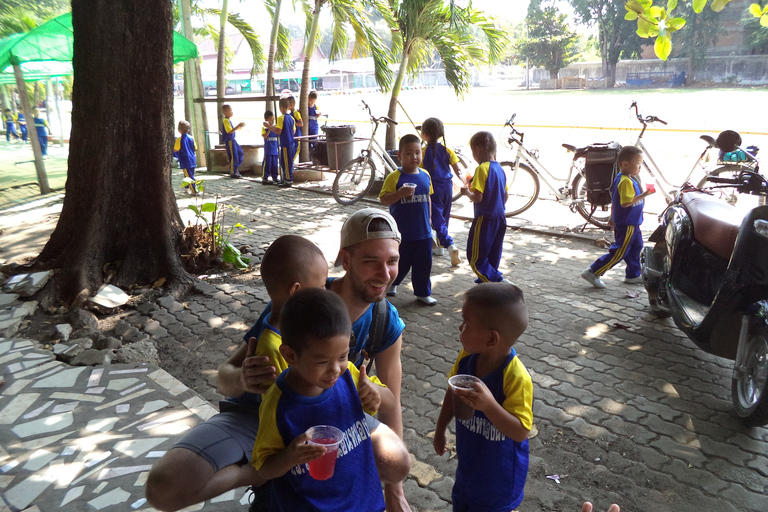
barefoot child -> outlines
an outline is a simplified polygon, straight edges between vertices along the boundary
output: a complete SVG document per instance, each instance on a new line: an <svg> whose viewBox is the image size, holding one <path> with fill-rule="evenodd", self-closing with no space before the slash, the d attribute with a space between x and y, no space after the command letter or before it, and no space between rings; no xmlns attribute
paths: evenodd
<svg viewBox="0 0 768 512"><path fill-rule="evenodd" d="M462 309L462 323L459 329L462 349L449 375L471 375L479 378L470 389L446 389L434 436L434 448L438 455L444 455L446 444L446 429L454 415L455 396L473 409L471 418L456 420L456 448L458 464L452 495L454 512L484 511L498 512L514 510L521 503L528 469L528 437L532 424L532 406L533 390L531 377L512 347L528 326L528 314L522 291L516 286L506 283L483 283L467 291Z"/></svg>
<svg viewBox="0 0 768 512"><path fill-rule="evenodd" d="M337 294L325 290L309 289L296 292L285 304L282 313L282 343L280 351L290 367L279 375L276 382L265 395L260 410L260 425L251 461L261 476L272 479L273 505L280 511L327 510L370 512L384 512L385 505L364 411L388 410L394 407L394 395L375 378L368 379L364 366L359 371L348 359L351 324L345 303ZM321 481L310 475L307 464L323 455L327 449L323 446L306 443L311 438L307 430L320 425L337 427L343 434L332 477Z"/></svg>

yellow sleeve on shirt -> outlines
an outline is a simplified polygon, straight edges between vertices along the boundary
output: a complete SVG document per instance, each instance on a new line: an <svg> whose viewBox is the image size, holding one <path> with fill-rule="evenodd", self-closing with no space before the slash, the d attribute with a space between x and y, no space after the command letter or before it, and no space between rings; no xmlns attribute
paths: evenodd
<svg viewBox="0 0 768 512"><path fill-rule="evenodd" d="M393 192L396 192L396 187L401 174L401 170L397 170L390 173L385 179L380 192L379 197L381 197L385 194Z"/></svg>
<svg viewBox="0 0 768 512"><path fill-rule="evenodd" d="M175 152L180 151L181 147L181 142L180 144L181 138L182 137L177 137L175 140L173 151Z"/></svg>
<svg viewBox="0 0 768 512"><path fill-rule="evenodd" d="M532 381L529 373L518 357L514 357L504 372L504 391L505 399L502 405L504 409L519 419L523 427L530 431L533 419L532 408L533 389Z"/></svg>
<svg viewBox="0 0 768 512"><path fill-rule="evenodd" d="M279 350L282 343L281 335L277 333L273 330L267 327L263 331L258 341L255 353L256 356L265 356L269 357L270 365L275 366L277 376L283 371L288 368L288 364L283 357Z"/></svg>
<svg viewBox="0 0 768 512"><path fill-rule="evenodd" d="M454 364L447 377L448 379L453 376L457 374L458 370L459 361L464 358L470 355L471 354L467 353L464 349L461 349L457 358Z"/></svg>
<svg viewBox="0 0 768 512"><path fill-rule="evenodd" d="M635 191L633 181L630 177L626 176L622 176L619 183L617 188L619 193L620 200L620 204L624 205L633 201L635 197Z"/></svg>
<svg viewBox="0 0 768 512"><path fill-rule="evenodd" d="M459 159L453 150L449 148L446 148L449 158L449 164L452 165L458 163L459 163Z"/></svg>
<svg viewBox="0 0 768 512"><path fill-rule="evenodd" d="M476 191L484 192L487 180L489 173L490 166L490 162L485 162L478 166L475 172L471 185L471 189Z"/></svg>
<svg viewBox="0 0 768 512"><path fill-rule="evenodd" d="M284 122L285 114L284 114L279 117L278 118L276 122L275 127L282 130Z"/></svg>
<svg viewBox="0 0 768 512"><path fill-rule="evenodd" d="M278 386L272 386L264 396L263 400L259 409L259 427L251 458L251 462L256 470L260 470L265 461L268 457L285 449L285 445L283 441L277 426L276 415L276 408L282 393Z"/></svg>
<svg viewBox="0 0 768 512"><path fill-rule="evenodd" d="M224 128L227 134L233 131L233 128L231 122L229 118L224 118L223 123Z"/></svg>
<svg viewBox="0 0 768 512"><path fill-rule="evenodd" d="M295 121L301 121L302 119L300 112L300 111L297 110L292 112Z"/></svg>

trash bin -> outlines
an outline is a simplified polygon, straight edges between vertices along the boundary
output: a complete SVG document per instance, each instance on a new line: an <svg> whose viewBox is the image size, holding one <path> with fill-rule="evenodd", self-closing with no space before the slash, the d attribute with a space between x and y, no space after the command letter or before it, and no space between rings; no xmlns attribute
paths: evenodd
<svg viewBox="0 0 768 512"><path fill-rule="evenodd" d="M327 147L328 165L330 169L339 170L355 157L354 142L355 125L340 125L338 126L322 126L321 129L325 132Z"/></svg>

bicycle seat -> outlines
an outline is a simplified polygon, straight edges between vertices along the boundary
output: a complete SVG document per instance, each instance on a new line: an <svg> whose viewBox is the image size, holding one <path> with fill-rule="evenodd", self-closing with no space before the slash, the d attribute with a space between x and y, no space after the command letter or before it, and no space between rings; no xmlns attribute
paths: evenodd
<svg viewBox="0 0 768 512"><path fill-rule="evenodd" d="M694 238L705 247L718 256L726 260L730 259L744 215L738 213L736 208L705 193L693 191L682 193L681 201L691 216L694 228Z"/></svg>
<svg viewBox="0 0 768 512"><path fill-rule="evenodd" d="M714 147L716 144L716 142L714 138L708 135L701 135L700 138L701 139L708 143L710 146Z"/></svg>

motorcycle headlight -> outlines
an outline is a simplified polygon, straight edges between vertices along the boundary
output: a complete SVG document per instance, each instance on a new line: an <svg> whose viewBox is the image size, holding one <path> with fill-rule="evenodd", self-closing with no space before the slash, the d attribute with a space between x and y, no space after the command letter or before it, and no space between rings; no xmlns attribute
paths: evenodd
<svg viewBox="0 0 768 512"><path fill-rule="evenodd" d="M753 224L756 233L764 238L768 238L768 221L761 219L756 219Z"/></svg>

